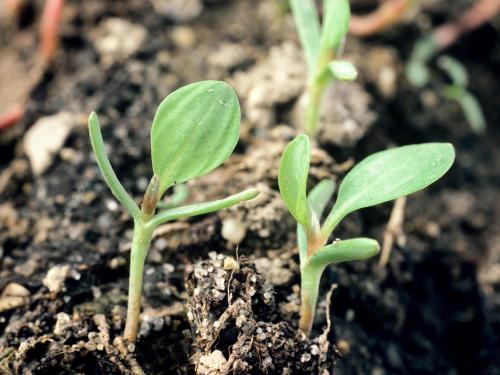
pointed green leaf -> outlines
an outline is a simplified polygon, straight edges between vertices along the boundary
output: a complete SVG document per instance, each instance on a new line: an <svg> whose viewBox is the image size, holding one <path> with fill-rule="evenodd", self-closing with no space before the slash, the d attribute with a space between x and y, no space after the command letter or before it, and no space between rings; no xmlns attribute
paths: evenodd
<svg viewBox="0 0 500 375"><path fill-rule="evenodd" d="M326 179L319 182L309 193L308 198L309 206L314 213L318 221L319 222L326 206L331 199L335 189L335 181ZM307 235L301 224L297 224L297 240L299 251L301 265L305 263L307 251Z"/></svg>
<svg viewBox="0 0 500 375"><path fill-rule="evenodd" d="M410 60L407 64L405 68L405 73L407 78L411 85L417 88L422 88L427 85L430 80L430 74L429 70L427 66L424 62L416 60Z"/></svg>
<svg viewBox="0 0 500 375"><path fill-rule="evenodd" d="M89 133L92 147L96 158L97 163L105 181L113 194L116 198L129 212L134 219L137 220L141 217L141 211L131 196L126 191L118 179L110 163L105 151L104 143L101 132L98 117L96 113L92 112L89 117L88 122Z"/></svg>
<svg viewBox="0 0 500 375"><path fill-rule="evenodd" d="M427 65L437 51L437 47L435 41L430 37L423 37L415 43L411 55L405 68L405 73L410 83L417 88L422 88L430 81L430 73Z"/></svg>
<svg viewBox="0 0 500 375"><path fill-rule="evenodd" d="M155 116L151 132L151 147L153 171L160 179L160 189L161 195L168 188L176 183L181 183L209 172L221 164L230 156L238 141L240 125L240 109L238 99L233 89L226 83L219 81L202 81L185 86L171 93L160 105Z"/></svg>
<svg viewBox="0 0 500 375"><path fill-rule="evenodd" d="M350 18L350 8L348 0L324 0L323 5L323 22L321 34L320 50L322 54L332 50L332 48L336 54L338 48L348 31L348 27Z"/></svg>
<svg viewBox="0 0 500 375"><path fill-rule="evenodd" d="M374 256L380 251L380 246L376 240L368 238L356 238L354 239L342 240L326 246L317 251L310 257L306 266L309 266L318 269L322 269L330 264L356 260L364 260Z"/></svg>
<svg viewBox="0 0 500 375"><path fill-rule="evenodd" d="M304 229L308 230L310 226L310 215L306 193L310 159L310 149L309 138L305 135L300 135L287 145L280 160L278 182L281 196L286 206L296 221L304 226Z"/></svg>
<svg viewBox="0 0 500 375"><path fill-rule="evenodd" d="M319 182L310 192L308 196L308 200L311 208L314 212L319 220L321 220L321 217L326 206L331 199L335 190L336 183L332 180L326 179Z"/></svg>
<svg viewBox="0 0 500 375"><path fill-rule="evenodd" d="M224 199L182 206L169 209L158 213L147 223L147 226L154 228L163 223L182 218L192 217L224 209L247 200L250 200L256 197L260 192L256 189L250 189L230 196Z"/></svg>
<svg viewBox="0 0 500 375"><path fill-rule="evenodd" d="M463 87L467 86L469 81L468 74L463 64L459 61L449 56L445 55L440 57L437 61L438 66L447 73L451 80L453 85Z"/></svg>
<svg viewBox="0 0 500 375"><path fill-rule="evenodd" d="M315 5L314 0L291 0L290 3L295 23L301 44L304 51L308 67L310 70L315 68L319 49L320 33L320 29L316 6Z"/></svg>
<svg viewBox="0 0 500 375"><path fill-rule="evenodd" d="M448 143L424 143L424 144L404 146L376 153L366 158L356 165L346 176L340 186L337 200L322 229L322 234L324 238L328 237L339 222L349 213L362 208L372 206L404 196L420 190L433 183L445 174L453 164L455 153L452 145Z"/></svg>
<svg viewBox="0 0 500 375"><path fill-rule="evenodd" d="M477 98L467 91L463 97L459 101L460 104L468 122L472 128L475 133L480 134L484 133L486 129L486 120L483 113L481 106Z"/></svg>
<svg viewBox="0 0 500 375"><path fill-rule="evenodd" d="M450 85L445 87L442 91L443 96L448 99L453 100L459 103L469 124L474 132L478 134L484 133L486 126L486 121L480 104L476 97L473 96L465 87L454 85Z"/></svg>
<svg viewBox="0 0 500 375"><path fill-rule="evenodd" d="M296 230L297 239L297 243L299 251L299 255L300 265L304 264L307 257L307 236L306 232L301 224L297 223Z"/></svg>

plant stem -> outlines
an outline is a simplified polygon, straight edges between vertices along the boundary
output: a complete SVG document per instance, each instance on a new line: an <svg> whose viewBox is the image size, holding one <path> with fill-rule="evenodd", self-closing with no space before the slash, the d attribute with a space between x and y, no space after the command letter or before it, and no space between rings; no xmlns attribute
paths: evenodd
<svg viewBox="0 0 500 375"><path fill-rule="evenodd" d="M301 301L300 314L299 329L309 336L311 331L315 314L316 304L319 291L319 283L323 270L313 266L306 261L306 264L301 269ZM307 259L308 261L315 252L323 246L325 242L321 236L318 224L318 227L308 232L307 251Z"/></svg>
<svg viewBox="0 0 500 375"><path fill-rule="evenodd" d="M312 329L319 289L319 283L323 270L306 264L306 265L301 271L301 301L300 314L299 329L303 331L307 337L309 336Z"/></svg>
<svg viewBox="0 0 500 375"><path fill-rule="evenodd" d="M143 219L134 222L134 231L131 251L130 264L129 289L127 315L124 337L128 342L133 343L136 341L139 324L139 320L141 305L143 274L144 264L152 238L154 228L146 226Z"/></svg>
<svg viewBox="0 0 500 375"><path fill-rule="evenodd" d="M316 82L312 82L308 87L308 92L306 113L305 122L305 127L306 133L313 138L316 134L320 117L320 108L323 94L325 86L321 85Z"/></svg>

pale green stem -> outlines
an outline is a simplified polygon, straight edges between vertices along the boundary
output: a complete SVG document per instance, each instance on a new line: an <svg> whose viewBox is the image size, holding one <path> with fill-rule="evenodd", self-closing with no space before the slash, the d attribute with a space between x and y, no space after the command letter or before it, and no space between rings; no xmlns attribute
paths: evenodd
<svg viewBox="0 0 500 375"><path fill-rule="evenodd" d="M152 238L154 228L146 226L142 219L134 222L134 231L130 259L129 289L127 315L124 337L128 342L133 343L136 341L139 324L139 320L141 307L142 288L144 264Z"/></svg>
<svg viewBox="0 0 500 375"><path fill-rule="evenodd" d="M318 129L318 125L320 120L320 113L322 97L326 86L315 83L311 83L308 87L307 106L306 110L305 123L305 128L306 132L309 136L314 137Z"/></svg>
<svg viewBox="0 0 500 375"><path fill-rule="evenodd" d="M90 139L97 163L106 182L115 198L126 208L135 220L139 219L141 215L141 211L133 199L126 191L115 174L106 154L103 140L97 115L93 111L88 120Z"/></svg>
<svg viewBox="0 0 500 375"><path fill-rule="evenodd" d="M309 336L312 329L315 313L317 300L319 292L319 285L321 276L323 272L323 269L319 269L310 265L306 264L304 268L301 271L301 303L300 314L299 329L303 331L307 337Z"/></svg>
<svg viewBox="0 0 500 375"><path fill-rule="evenodd" d="M308 337L310 334L315 314L316 305L319 291L319 283L323 270L313 266L308 262L311 256L325 244L325 242L320 235L319 228L319 223L316 223L307 234L307 250L305 263L301 269L301 302L299 327Z"/></svg>
<svg viewBox="0 0 500 375"><path fill-rule="evenodd" d="M342 210L338 209L334 207L324 222L321 229L321 236L325 242L325 244L328 240L333 231L340 222L345 216L345 215Z"/></svg>
<svg viewBox="0 0 500 375"><path fill-rule="evenodd" d="M154 228L161 224L172 220L189 217L200 215L216 211L233 206L238 203L255 198L259 193L259 191L255 189L250 189L223 199L214 201L183 206L162 211L155 215L147 224L148 227L152 227Z"/></svg>

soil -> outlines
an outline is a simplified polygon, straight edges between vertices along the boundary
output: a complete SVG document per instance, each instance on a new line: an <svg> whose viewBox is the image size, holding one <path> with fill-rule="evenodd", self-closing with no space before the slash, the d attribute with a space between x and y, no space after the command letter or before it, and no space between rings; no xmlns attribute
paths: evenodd
<svg viewBox="0 0 500 375"><path fill-rule="evenodd" d="M348 38L346 55L357 64L361 76L355 85L344 85L327 96L334 109L322 113L323 134L313 152L310 185L325 177L341 179L352 163L375 151L398 145L431 141L453 142L457 153L456 164L442 180L408 199L404 228L385 270L377 268L377 259L329 267L322 278L321 295L311 341L298 332L299 271L294 224L279 197L276 178L280 152L297 133L294 119L304 88L304 64L291 18L274 0L211 0L189 2L68 0L63 9L60 46L53 64L35 78L25 77L20 86L30 88L23 120L0 135L0 374L213 374L217 373L420 374L500 374L500 142L498 101L500 61L499 20L473 31L447 52L464 63L471 77L470 88L481 104L489 124L485 135L473 134L457 104L441 98L439 90L447 80L435 68L431 85L421 91L409 86L402 72L415 39L461 12L472 2L462 1L451 9L444 0L426 1L412 19L369 39ZM256 185L263 193L255 200L221 212L163 225L156 234L146 262L142 321L137 345L127 345L120 337L124 327L131 228L130 216L115 202L101 178L87 138L86 117L93 109L99 114L110 159L126 190L139 199L149 182L149 125L159 102L171 91L187 82L220 78L234 84L241 101L243 118L240 143L231 159L216 171L189 183L189 202L215 199ZM43 1L34 1L18 24L0 23L0 56L36 62L34 43ZM42 149L49 161L46 167L35 170L24 138L41 120L70 113L70 131L64 132L58 149ZM388 204L351 214L336 231L335 237L368 236L381 240L392 206ZM0 87L12 87L12 76L5 73L2 57ZM375 2L353 1L353 11L366 12Z"/></svg>

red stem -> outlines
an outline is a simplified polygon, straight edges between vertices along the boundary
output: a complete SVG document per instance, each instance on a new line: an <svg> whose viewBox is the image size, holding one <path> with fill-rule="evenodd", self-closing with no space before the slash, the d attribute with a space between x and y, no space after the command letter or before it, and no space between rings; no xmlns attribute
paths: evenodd
<svg viewBox="0 0 500 375"><path fill-rule="evenodd" d="M46 62L50 62L54 57L58 43L58 35L61 13L62 7L64 3L64 0L46 0L46 2L43 11L40 27L41 42L40 53Z"/></svg>
<svg viewBox="0 0 500 375"><path fill-rule="evenodd" d="M391 26L399 21L407 10L409 9L411 0L388 0L380 5L376 10L369 14L361 16L352 15L349 26L349 33L360 37L365 37L373 35Z"/></svg>
<svg viewBox="0 0 500 375"><path fill-rule="evenodd" d="M14 125L19 121L20 121L24 114L24 109L20 106L15 108L9 112L1 116L0 117L0 130L4 130Z"/></svg>
<svg viewBox="0 0 500 375"><path fill-rule="evenodd" d="M444 49L453 44L461 35L478 27L494 17L500 10L500 0L478 0L471 8L456 21L446 23L439 27L433 32L432 37L439 49Z"/></svg>

